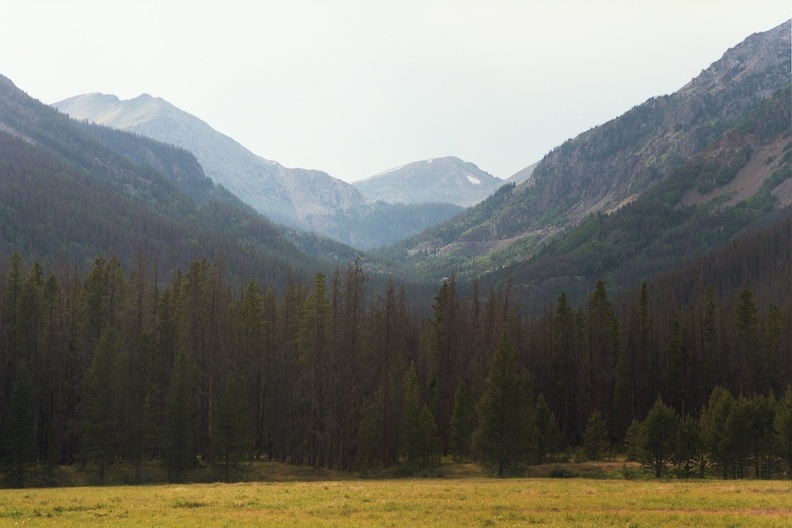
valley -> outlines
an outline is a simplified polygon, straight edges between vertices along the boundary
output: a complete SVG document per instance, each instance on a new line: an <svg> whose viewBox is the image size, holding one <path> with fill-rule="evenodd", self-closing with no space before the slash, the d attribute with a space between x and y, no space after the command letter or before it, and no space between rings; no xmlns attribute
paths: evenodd
<svg viewBox="0 0 792 528"><path fill-rule="evenodd" d="M318 169L289 168L260 156L161 98L144 95L128 100L94 92L46 106L0 75L0 482L5 488L39 485L51 476L78 468L97 484L110 484L121 467L126 482L145 483L147 471L158 473L157 482L236 481L251 464L385 479L429 476L447 466L476 468L477 475L522 478L538 467L578 463L618 457L626 462L624 478L675 478L714 494L711 479L788 479L792 471L792 47L790 22L748 37L672 94L656 96L554 148L504 181L453 155L411 162L350 185ZM58 520L83 521L82 512L118 516L111 499L82 499L83 510L44 508L53 498L43 497L40 506ZM203 513L231 499L185 498L179 513ZM36 515L4 504L0 517ZM648 523L669 512L649 509L638 519ZM493 506L479 512L483 523L498 517ZM367 505L339 515L363 518ZM768 503L771 521L786 511ZM390 506L371 515L389 519ZM606 514L623 522L619 508ZM507 506L522 521L520 506Z"/></svg>

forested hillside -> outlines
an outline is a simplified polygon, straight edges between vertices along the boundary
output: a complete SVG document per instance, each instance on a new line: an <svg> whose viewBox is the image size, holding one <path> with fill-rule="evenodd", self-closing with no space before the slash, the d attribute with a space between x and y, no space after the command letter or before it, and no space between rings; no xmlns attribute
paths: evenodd
<svg viewBox="0 0 792 528"><path fill-rule="evenodd" d="M769 217L792 217L792 117L789 103L792 93L787 86L759 105L700 154L676 169L668 178L616 212L593 214L574 227L538 248L530 261L502 266L490 276L503 281L508 277L523 294L525 301L541 304L547 295L556 296L560 290L577 299L582 299L597 280L605 279L615 288L629 288L729 240L758 223L763 225ZM769 257L758 251L757 258L761 260ZM508 261L509 254L500 257Z"/></svg>
<svg viewBox="0 0 792 528"><path fill-rule="evenodd" d="M28 96L3 77L0 84L0 255L7 258L13 250L49 265L61 264L86 270L97 254L116 255L127 267L135 263L139 249L150 255L151 266L163 276L197 258L210 257L223 265L226 273L239 276L256 276L283 286L289 277L307 279L323 265L294 246L306 238L296 235L287 240L275 226L207 179L193 156L183 150L138 136L74 121ZM352 249L323 244L323 248L335 250L337 258L345 260L353 254Z"/></svg>

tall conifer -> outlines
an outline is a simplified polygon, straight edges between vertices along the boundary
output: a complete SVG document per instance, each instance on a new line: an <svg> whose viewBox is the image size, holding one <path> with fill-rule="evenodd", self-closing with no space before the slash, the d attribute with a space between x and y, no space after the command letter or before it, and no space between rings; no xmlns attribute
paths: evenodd
<svg viewBox="0 0 792 528"><path fill-rule="evenodd" d="M474 449L482 461L494 469L498 477L504 477L506 473L520 467L527 459L530 452L530 442L533 425L533 416L527 386L527 373L520 363L517 348L505 332L497 349L490 362L490 369L486 382L486 387L478 406L478 424L473 441Z"/></svg>

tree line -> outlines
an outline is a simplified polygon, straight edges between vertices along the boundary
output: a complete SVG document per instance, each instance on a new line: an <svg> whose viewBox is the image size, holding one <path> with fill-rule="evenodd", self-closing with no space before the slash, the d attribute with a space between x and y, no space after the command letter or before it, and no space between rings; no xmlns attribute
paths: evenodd
<svg viewBox="0 0 792 528"><path fill-rule="evenodd" d="M434 466L442 456L482 462L500 476L518 473L525 464L545 462L575 449L579 457L598 458L622 447L660 475L677 459L654 446L677 452L682 439L694 434L687 462L703 471L710 468L725 477L791 475L792 351L792 304L757 306L747 283L735 298L723 299L710 286L685 305L648 284L613 303L604 282L598 282L583 306L573 306L563 293L536 316L522 310L507 286L483 291L475 280L464 295L452 276L441 284L430 307L410 302L404 288L393 282L378 290L370 287L361 262L351 262L331 275L316 274L311 285L292 282L279 293L254 279L230 284L220 264L203 258L162 278L141 251L133 269L125 270L117 258L96 257L86 274L66 267L45 271L37 261L26 265L17 253L0 269L0 458L7 485L23 485L30 468L79 463L96 469L100 482L112 463L129 463L138 482L145 462L161 461L171 481L181 481L196 464L210 463L225 480L246 460L263 459L360 472L416 471Z"/></svg>

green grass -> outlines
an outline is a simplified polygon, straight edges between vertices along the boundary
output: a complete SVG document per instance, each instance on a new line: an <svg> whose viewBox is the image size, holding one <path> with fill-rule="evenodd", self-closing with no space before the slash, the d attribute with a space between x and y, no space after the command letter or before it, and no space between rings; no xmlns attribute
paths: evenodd
<svg viewBox="0 0 792 528"><path fill-rule="evenodd" d="M784 526L792 517L792 489L786 481L676 481L595 479L509 479L472 478L466 479L433 479L320 481L64 488L0 490L0 526L295 526L299 527L364 526L578 526L661 527L666 526L759 527Z"/></svg>

